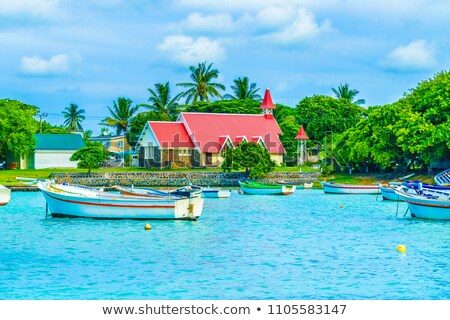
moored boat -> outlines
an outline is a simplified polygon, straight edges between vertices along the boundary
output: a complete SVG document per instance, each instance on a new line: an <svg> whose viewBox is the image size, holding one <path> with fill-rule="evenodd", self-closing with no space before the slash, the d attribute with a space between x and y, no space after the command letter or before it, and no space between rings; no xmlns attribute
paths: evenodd
<svg viewBox="0 0 450 320"><path fill-rule="evenodd" d="M231 190L220 189L216 188L204 187L206 188L202 188L202 193L203 197L208 198L229 198L231 194Z"/></svg>
<svg viewBox="0 0 450 320"><path fill-rule="evenodd" d="M404 201L396 194L394 189L399 186L402 185L402 182L390 182L387 184L379 184L380 192L382 196L383 200L400 201Z"/></svg>
<svg viewBox="0 0 450 320"><path fill-rule="evenodd" d="M10 200L11 196L11 190L8 188L2 185L0 185L0 206L6 205Z"/></svg>
<svg viewBox="0 0 450 320"><path fill-rule="evenodd" d="M416 218L442 220L450 220L450 192L423 188L422 190L416 190L419 192L411 192L411 188L404 186L400 186L395 189L396 194L407 203L411 216Z"/></svg>
<svg viewBox="0 0 450 320"><path fill-rule="evenodd" d="M434 179L437 185L450 185L450 169L447 169L435 175Z"/></svg>
<svg viewBox="0 0 450 320"><path fill-rule="evenodd" d="M360 185L340 184L336 184L332 182L322 182L322 186L325 193L340 194L380 194L380 189L378 185Z"/></svg>
<svg viewBox="0 0 450 320"><path fill-rule="evenodd" d="M45 181L38 181L37 186L41 191L47 203L50 214L54 217L78 217L102 219L171 219L194 220L201 216L203 205L203 199L199 197L186 197L182 196L151 198L139 196L129 196L116 193L85 189L77 187L72 187L55 184Z"/></svg>
<svg viewBox="0 0 450 320"><path fill-rule="evenodd" d="M261 195L289 195L295 192L297 186L293 185L287 185L275 184L277 185L266 184L254 181L246 180L248 181L239 181L240 187L244 194Z"/></svg>

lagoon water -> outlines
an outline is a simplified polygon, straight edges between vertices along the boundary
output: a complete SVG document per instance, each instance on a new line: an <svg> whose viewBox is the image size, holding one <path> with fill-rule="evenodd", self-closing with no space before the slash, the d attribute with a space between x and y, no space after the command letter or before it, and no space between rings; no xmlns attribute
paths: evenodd
<svg viewBox="0 0 450 320"><path fill-rule="evenodd" d="M148 221L45 218L45 201L39 192L14 192L9 205L0 208L0 299L7 300L29 299L115 299L119 300L138 299L425 299L450 299L450 222L421 220L401 217L407 208L404 203L399 203L399 218L396 218L397 203L377 200L375 195L326 195L320 190L299 190L291 196L262 196L240 195L234 190L230 199L205 199L203 215L199 221L150 221L152 229L145 232L144 227ZM398 244L406 244L407 252L403 254L395 250Z"/></svg>

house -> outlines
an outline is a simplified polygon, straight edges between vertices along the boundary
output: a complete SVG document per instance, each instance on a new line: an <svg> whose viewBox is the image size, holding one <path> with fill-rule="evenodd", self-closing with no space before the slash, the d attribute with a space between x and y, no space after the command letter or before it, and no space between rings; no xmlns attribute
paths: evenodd
<svg viewBox="0 0 450 320"><path fill-rule="evenodd" d="M77 168L77 161L69 161L74 152L85 146L85 143L81 135L77 134L35 134L35 139L36 141L35 148L27 154L20 158L16 156L9 154L7 159L9 163L17 163L17 169L31 169L54 168Z"/></svg>
<svg viewBox="0 0 450 320"><path fill-rule="evenodd" d="M261 106L262 114L230 114L208 113L196 113L182 112L176 122L148 121L145 126L138 140L139 152L139 166L160 168L167 167L219 167L223 160L223 153L229 148L235 148L243 141L259 143L269 151L271 158L279 164L283 162L283 157L286 152L279 138L282 133L273 115L274 106L268 89L267 89Z"/></svg>
<svg viewBox="0 0 450 320"><path fill-rule="evenodd" d="M92 137L87 140L94 142L99 142L109 151L114 155L115 161L122 162L124 158L131 156L133 157L133 162L137 163L137 152L133 151L125 135L120 135L116 136L110 135L100 135L102 136Z"/></svg>

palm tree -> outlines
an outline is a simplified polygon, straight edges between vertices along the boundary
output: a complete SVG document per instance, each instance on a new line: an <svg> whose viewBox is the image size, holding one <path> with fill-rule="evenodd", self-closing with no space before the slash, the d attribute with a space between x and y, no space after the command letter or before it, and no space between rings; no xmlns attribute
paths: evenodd
<svg viewBox="0 0 450 320"><path fill-rule="evenodd" d="M169 82L165 84L159 83L155 84L155 90L148 88L149 93L150 91L150 96L148 100L151 104L141 104L138 106L143 106L148 108L153 111L161 115L168 120L175 120L181 108L178 102L183 93L177 94L172 100L171 97Z"/></svg>
<svg viewBox="0 0 450 320"><path fill-rule="evenodd" d="M72 104L72 102L69 106L64 109L67 111L63 111L62 114L63 114L65 119L66 119L63 124L66 127L70 130L83 130L81 123L85 118L84 114L86 110L82 109L78 109L78 105L76 104Z"/></svg>
<svg viewBox="0 0 450 320"><path fill-rule="evenodd" d="M332 89L338 99L344 99L358 105L365 104L365 100L363 99L359 99L355 102L353 101L356 96L359 92L358 90L349 88L349 84L345 83L343 86L341 82L337 89L333 88Z"/></svg>
<svg viewBox="0 0 450 320"><path fill-rule="evenodd" d="M192 102L196 102L197 100L210 102L210 97L222 97L218 90L225 90L225 86L221 84L210 82L214 79L218 78L219 72L217 69L212 69L212 63L207 66L205 61L204 63L199 63L197 67L190 66L191 75L190 76L192 82L188 82L178 83L177 85L188 89L186 92L182 93L181 97L186 97L186 104L189 104L192 98Z"/></svg>
<svg viewBox="0 0 450 320"><path fill-rule="evenodd" d="M230 94L226 94L224 95L224 99L236 100L249 99L256 100L261 99L261 96L256 92L260 89L256 87L256 83L253 83L249 84L249 78L245 76L241 79L240 77L236 79L233 81L235 85L232 85L231 88L233 90L234 96Z"/></svg>
<svg viewBox="0 0 450 320"><path fill-rule="evenodd" d="M127 133L131 121L134 115L138 110L140 106L132 106L132 100L122 97L118 97L117 102L113 101L113 108L107 107L111 115L111 116L104 119L100 124L105 125L116 128L116 134L119 135L123 132Z"/></svg>

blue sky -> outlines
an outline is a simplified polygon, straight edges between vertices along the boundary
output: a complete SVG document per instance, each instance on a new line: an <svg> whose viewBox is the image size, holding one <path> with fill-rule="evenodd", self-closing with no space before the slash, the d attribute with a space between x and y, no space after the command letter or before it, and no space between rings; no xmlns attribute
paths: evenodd
<svg viewBox="0 0 450 320"><path fill-rule="evenodd" d="M169 81L174 95L181 89L175 83L189 81L189 66L205 61L211 62L221 72L218 81L229 87L237 77L248 76L263 92L266 87L270 88L274 102L294 106L304 97L316 94L332 95L331 89L343 82L360 91L358 98L366 99L366 106L387 104L396 101L408 90L442 70L448 70L450 66L450 43L448 39L450 2L445 0L365 0L286 0L282 1L266 0L170 0L164 1L122 0L0 0L0 40L2 44L0 64L0 98L16 99L37 106L49 115L46 120L54 124L63 124L62 112L71 102L86 110L85 128L99 133L98 122L108 115L107 107L120 97L130 98L137 104L146 102L148 98L147 88L153 88L156 83Z"/></svg>

